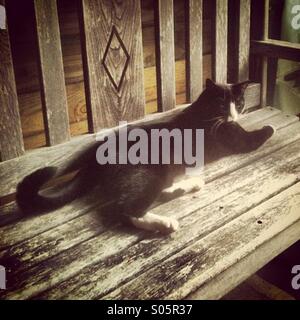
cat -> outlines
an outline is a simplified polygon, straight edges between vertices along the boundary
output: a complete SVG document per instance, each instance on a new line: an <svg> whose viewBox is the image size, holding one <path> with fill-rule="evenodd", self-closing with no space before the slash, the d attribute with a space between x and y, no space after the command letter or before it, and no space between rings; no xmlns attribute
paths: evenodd
<svg viewBox="0 0 300 320"><path fill-rule="evenodd" d="M140 164L136 165L126 164L111 164L99 165L96 160L96 150L101 142L96 142L69 165L69 169L78 169L76 176L65 186L54 194L42 195L38 192L43 185L57 174L57 167L46 167L38 170L23 179L17 186L16 200L19 207L24 213L33 213L37 211L46 211L61 207L65 204L74 200L89 192L97 185L104 186L101 195L114 201L110 212L139 228L168 234L178 229L178 221L171 217L165 217L154 214L149 210L154 202L162 198L172 199L185 193L201 189L205 182L199 177L195 177L185 182L174 183L176 177L185 173L185 165L166 164ZM250 132L245 131L236 121L245 108L244 93L249 82L222 85L207 79L205 89L196 101L186 108L167 120L138 125L147 132L154 128L165 128L170 130L174 128L185 129L204 129L204 156L205 164L225 155L251 152L263 145L274 133L275 129L271 126L266 126L258 130ZM215 152L222 149L221 153ZM128 129L138 126L134 125Z"/></svg>

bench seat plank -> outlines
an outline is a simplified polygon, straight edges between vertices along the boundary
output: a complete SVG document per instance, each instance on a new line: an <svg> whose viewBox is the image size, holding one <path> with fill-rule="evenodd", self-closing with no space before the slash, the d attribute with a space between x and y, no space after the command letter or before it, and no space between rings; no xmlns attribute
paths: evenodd
<svg viewBox="0 0 300 320"><path fill-rule="evenodd" d="M103 236L102 234L107 228L97 218L97 214L84 214L79 217L46 232L37 235L7 250L0 251L0 259L5 259L6 255L19 262L18 271L31 267L36 264L80 243L93 237ZM222 177L218 180L218 184L210 184L206 185L205 189L199 193L190 195L160 206L154 211L168 215L175 215L173 214L175 204L178 209L178 214L182 217L211 204L218 200L223 201L225 196L233 192L239 196L239 188L241 188L255 183L256 177L253 173L253 165L249 165L241 170L239 170L232 174ZM263 158L256 163L258 167L254 172L257 175L261 175L260 179L265 179L269 174L276 171L286 164L283 155L290 148L285 148L268 159ZM295 161L299 155L297 148L293 145L293 154L291 151L290 162ZM234 183L241 175L249 175L248 179L244 179L238 183ZM295 177L293 174L286 182L288 186ZM283 184L278 179L278 184L275 188L282 188ZM276 155L277 166L273 169L273 162ZM266 193L262 193L258 198L264 197ZM97 210L89 208L90 212L94 212ZM275 192L271 188L268 192ZM257 192L262 191L260 186ZM210 196L213 191L214 197Z"/></svg>
<svg viewBox="0 0 300 320"><path fill-rule="evenodd" d="M142 270L138 269L139 258L146 261L140 264L143 266L142 271L148 266L158 265L157 259L161 259L160 250L148 257L141 253L148 250L152 240L156 244L155 249L165 248L165 254L169 256L170 245L167 241L176 241L177 246L185 246L181 238L186 229L190 230L189 223L194 225L193 218L190 218L190 213L196 211L191 216L195 218L202 215L201 202L208 204L215 200L211 196L215 187L219 184L212 182L207 185L203 191L199 193L199 199L192 199L196 195L191 195L175 200L175 205L171 203L166 204L155 209L171 215L176 206L176 213L184 223L178 234L176 233L172 236L171 240L153 239L149 241L143 232L136 232L136 234L130 235L122 233L123 228L115 227L115 229L109 230L102 232L101 225L99 228L92 223L93 219L91 219L81 217L83 223L91 221L82 231L83 238L74 236L76 232L79 232L80 224L77 220L75 224L75 233L68 234L73 223L71 222L65 226L61 225L58 229L54 230L54 238L50 236L51 230L46 234L37 234L37 238L24 244L26 249L22 252L21 245L11 249L11 263L15 262L16 266L12 265L17 274L15 279L19 281L19 286L24 288L15 288L17 292L10 291L7 297L21 298L25 297L29 297L43 291L55 284L58 288L55 288L51 291L44 293L42 297L58 297L66 294L70 297L76 297L77 290L82 283L80 279L86 279L93 268L103 270L98 275L98 279L96 289L91 291L90 285L94 289L94 277L91 281L87 281L89 290L80 290L85 297L96 297L104 294L108 287L105 286L106 281L111 282L111 289L118 285L118 281L123 280L118 278L114 281L109 277L110 269L117 270L124 267L122 260L126 262L128 258L131 264L135 257L136 268L132 268L131 272L137 270ZM229 199L230 211L236 214L246 211L283 189L287 188L297 181L298 177L296 173L300 170L294 162L299 158L297 144L295 143L286 147L282 150L274 149L269 150L269 154L264 154L257 158L258 159L265 155L266 157L231 174L218 179L223 179L227 178L231 181L227 181L228 188L224 186L224 181L220 185L228 194L235 189L228 187L234 185L233 181L238 181L238 183L245 183L244 190L244 198L248 196L248 202L243 200L241 205L239 199L241 195L240 189L234 192L233 198L229 197L237 207L237 209L232 208ZM212 210L206 209L204 211L208 220L215 206L223 206L227 199L223 193L223 198L218 200L220 204L216 203L207 207ZM290 128L295 133L300 133L299 125L294 123L280 130L277 136L286 141L281 132ZM287 158L293 163L292 172L282 161L282 167L272 165L281 161ZM252 202L252 198L249 194L249 184L258 183L257 188L251 187L251 190L256 190L257 196L253 196L256 200ZM61 250L67 250L42 263L42 260L48 258L47 253L50 248L50 255L55 255ZM192 234L190 240L201 230L199 224L194 227L194 234ZM45 245L39 248L38 244L47 243L47 237L49 237L49 248ZM70 240L70 247L78 243L80 244L68 250L67 241ZM251 179L245 181L241 177L243 170L247 170L242 175ZM122 276L128 275L127 281L133 276L127 271ZM224 217L224 213L217 211L220 216L219 223ZM261 177L257 180L257 172L261 166L260 172ZM276 183L271 179L274 175L278 179ZM33 256L37 256L37 259L29 262ZM59 249L55 251L55 240ZM274 173L277 170L281 170L279 175ZM101 291L97 285L106 289ZM288 119L282 115L281 120ZM220 228L217 223L214 228ZM50 267L55 265L55 271ZM44 217L37 217L33 219L40 219ZM21 271L28 267L29 269L22 272ZM291 152L291 156L285 156ZM58 241L62 237L64 241ZM96 236L98 230L100 235ZM271 173L267 170L274 170ZM273 185L276 189L271 189ZM190 206L186 204L194 203ZM122 259L118 258L121 254ZM130 269L133 265L129 264ZM59 287L64 289L60 291ZM272 142L275 138L267 143ZM280 143L280 139L276 143ZM213 164L217 168L217 164ZM114 242L114 246L110 245ZM177 251L181 248L177 247ZM70 280L66 280L73 276ZM179 237L178 241L175 239Z"/></svg>
<svg viewBox="0 0 300 320"><path fill-rule="evenodd" d="M161 298L180 299L186 297L190 292L195 290L208 281L213 281L214 276L225 270L264 244L269 243L264 253L272 248L272 238L278 234L281 234L281 239L285 238L285 230L294 224L299 226L300 218L299 205L300 207L300 183L298 183L255 208L249 211L191 245L147 272L143 273L140 277L117 289L103 298L108 299L132 299L136 298L143 299L157 299ZM299 239L299 234L293 232L294 242ZM282 251L287 248L281 248ZM262 222L260 225L258 221Z"/></svg>

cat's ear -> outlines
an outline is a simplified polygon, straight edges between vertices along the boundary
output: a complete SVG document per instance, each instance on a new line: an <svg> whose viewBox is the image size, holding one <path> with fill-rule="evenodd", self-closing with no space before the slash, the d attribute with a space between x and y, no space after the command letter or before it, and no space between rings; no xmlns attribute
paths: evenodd
<svg viewBox="0 0 300 320"><path fill-rule="evenodd" d="M215 82L210 79L206 79L206 88L214 88L216 86Z"/></svg>
<svg viewBox="0 0 300 320"><path fill-rule="evenodd" d="M235 97L243 96L245 92L245 91L248 86L250 82L249 81L245 81L247 82L244 82L232 85L232 92Z"/></svg>

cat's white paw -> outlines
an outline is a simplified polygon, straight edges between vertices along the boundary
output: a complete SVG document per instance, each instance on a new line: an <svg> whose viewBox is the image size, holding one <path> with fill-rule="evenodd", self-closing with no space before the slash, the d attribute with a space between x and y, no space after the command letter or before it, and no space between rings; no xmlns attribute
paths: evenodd
<svg viewBox="0 0 300 320"><path fill-rule="evenodd" d="M173 232L177 230L179 226L179 224L177 220L173 218L160 216L160 215L153 214L148 212L142 217L138 218L134 217L130 217L131 222L137 227L143 229L153 231L158 231L164 234L168 234Z"/></svg>
<svg viewBox="0 0 300 320"><path fill-rule="evenodd" d="M167 217L162 217L160 222L161 223L157 224L158 231L162 232L160 233L168 234L174 232L178 229L179 225L179 223L176 219Z"/></svg>
<svg viewBox="0 0 300 320"><path fill-rule="evenodd" d="M188 185L186 189L186 192L189 193L198 191L202 189L205 183L203 179L199 177L194 177L186 180Z"/></svg>

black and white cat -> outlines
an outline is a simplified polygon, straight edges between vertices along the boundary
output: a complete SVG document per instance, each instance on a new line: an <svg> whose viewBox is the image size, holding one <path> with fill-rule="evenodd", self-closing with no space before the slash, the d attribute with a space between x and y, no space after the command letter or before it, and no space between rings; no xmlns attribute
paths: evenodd
<svg viewBox="0 0 300 320"><path fill-rule="evenodd" d="M43 195L39 193L40 187L56 175L57 167L47 167L36 171L28 176L18 185L16 198L18 205L23 212L31 214L40 211L50 210L60 207L89 192L97 185L102 185L101 195L114 201L111 212L129 221L138 228L166 233L174 232L178 227L178 223L174 218L155 215L149 210L155 201L161 197L170 196L177 196L192 190L198 190L204 185L200 177L195 177L184 182L174 183L174 178L185 173L185 166L174 164L149 164L145 165L119 164L113 165L109 164L99 165L96 160L96 150L100 142L92 146L72 164L78 171L75 177L65 186L55 193L50 195ZM196 102L166 121L145 124L138 126L147 132L154 128L171 130L175 128L182 129L204 129L204 138L205 164L222 156L237 153L246 153L255 150L265 143L275 132L272 126L266 126L261 129L250 132L245 131L236 121L238 117L244 110L244 93L248 83L229 85L219 85L207 79L205 89ZM223 150L219 154L216 150Z"/></svg>

